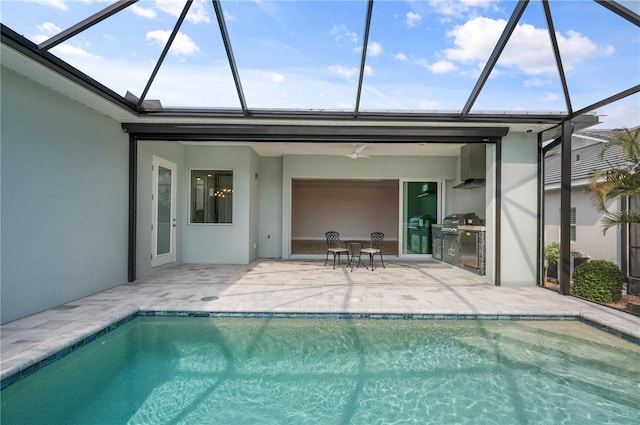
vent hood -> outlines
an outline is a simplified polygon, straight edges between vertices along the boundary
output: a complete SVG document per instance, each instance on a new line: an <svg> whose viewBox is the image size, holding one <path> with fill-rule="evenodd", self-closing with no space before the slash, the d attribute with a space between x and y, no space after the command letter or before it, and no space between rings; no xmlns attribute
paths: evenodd
<svg viewBox="0 0 640 425"><path fill-rule="evenodd" d="M485 186L486 170L486 144L466 144L461 148L460 155L460 180L463 182L453 187L459 189L472 189Z"/></svg>

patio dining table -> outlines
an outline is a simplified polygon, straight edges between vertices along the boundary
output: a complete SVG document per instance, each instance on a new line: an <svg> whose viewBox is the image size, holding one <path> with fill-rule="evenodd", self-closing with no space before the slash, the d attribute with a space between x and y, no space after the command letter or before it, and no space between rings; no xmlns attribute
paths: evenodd
<svg viewBox="0 0 640 425"><path fill-rule="evenodd" d="M370 240L358 239L349 239L344 241L346 247L349 251L349 264L351 267L351 271L353 271L354 267L353 261L360 259L360 251ZM358 267L359 261L356 265L356 269ZM356 251L357 248L357 253Z"/></svg>

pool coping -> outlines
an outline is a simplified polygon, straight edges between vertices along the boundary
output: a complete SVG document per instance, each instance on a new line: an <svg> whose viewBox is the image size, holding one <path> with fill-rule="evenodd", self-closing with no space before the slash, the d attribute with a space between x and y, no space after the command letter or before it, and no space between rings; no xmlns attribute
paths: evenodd
<svg viewBox="0 0 640 425"><path fill-rule="evenodd" d="M640 337L632 335L593 319L585 317L582 313L576 314L474 314L430 313L378 313L356 312L263 312L207 311L152 310L139 309L127 312L107 325L93 332L89 331L73 340L52 354L44 354L18 365L3 370L0 382L0 391L4 390L13 384L29 376L50 364L70 354L114 330L139 317L173 317L196 318L249 318L272 319L323 319L346 320L481 320L546 321L578 321L634 344L640 345Z"/></svg>

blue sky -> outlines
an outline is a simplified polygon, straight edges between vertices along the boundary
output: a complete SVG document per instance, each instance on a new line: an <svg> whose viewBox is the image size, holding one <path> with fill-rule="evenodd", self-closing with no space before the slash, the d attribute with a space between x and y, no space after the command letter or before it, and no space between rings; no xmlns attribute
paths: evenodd
<svg viewBox="0 0 640 425"><path fill-rule="evenodd" d="M222 0L222 5L248 108L354 110L363 42L367 1L276 1ZM374 3L360 110L403 110L451 112L461 110L516 4L512 1L378 1ZM640 30L591 0L549 1L574 110L578 110L601 99L640 83ZM54 48L52 52L121 95L129 91L140 97L185 2L176 0L143 0ZM195 1L146 97L160 100L164 106L239 108L239 104L211 1ZM565 112L566 106L540 1L532 0L471 112L502 111ZM0 12L3 23L37 44L107 6L111 1L72 0L2 0ZM603 128L628 127L640 125L640 95L599 110ZM640 14L640 1L621 2Z"/></svg>

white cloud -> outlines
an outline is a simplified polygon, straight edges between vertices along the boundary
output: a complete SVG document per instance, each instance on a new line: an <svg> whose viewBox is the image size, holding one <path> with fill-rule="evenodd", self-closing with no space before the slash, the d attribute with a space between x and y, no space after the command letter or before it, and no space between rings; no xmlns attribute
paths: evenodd
<svg viewBox="0 0 640 425"><path fill-rule="evenodd" d="M377 42L373 42L368 45L367 52L370 55L375 57L381 55L383 51L383 48L381 44Z"/></svg>
<svg viewBox="0 0 640 425"><path fill-rule="evenodd" d="M640 125L640 99L637 94L620 100L597 111L601 123L594 128L606 129L627 128L633 128Z"/></svg>
<svg viewBox="0 0 640 425"><path fill-rule="evenodd" d="M441 60L426 66L432 73L436 74L440 74L449 73L458 70L457 66L452 62L444 60Z"/></svg>
<svg viewBox="0 0 640 425"><path fill-rule="evenodd" d="M430 5L436 12L446 16L457 17L461 17L467 14L472 14L482 10L494 9L498 7L493 0L430 0Z"/></svg>
<svg viewBox="0 0 640 425"><path fill-rule="evenodd" d="M193 2L185 19L190 22L196 24L202 22L209 23L210 19L204 0L197 0ZM177 2L174 0L156 0L156 6L159 10L176 17L180 15L184 7L184 2Z"/></svg>
<svg viewBox="0 0 640 425"><path fill-rule="evenodd" d="M332 72L332 73L337 74L346 78L352 78L358 75L359 75L359 68L351 67L352 68L341 66L343 65L332 65L327 68Z"/></svg>
<svg viewBox="0 0 640 425"><path fill-rule="evenodd" d="M553 53L547 30L535 28L531 25L525 24L517 27L499 60L500 65L516 67L528 75L548 74L557 74L558 70ZM606 57L613 53L613 48L609 46L601 48L588 38L575 31L569 31L564 35L557 32L556 36L561 53L562 51L563 69L568 72L574 69L585 60L598 57Z"/></svg>
<svg viewBox="0 0 640 425"><path fill-rule="evenodd" d="M186 18L189 21L195 24L202 22L209 23L210 19L209 14L204 1L195 1L191 7L188 14Z"/></svg>
<svg viewBox="0 0 640 425"><path fill-rule="evenodd" d="M420 15L416 13L412 12L408 12L406 15L406 23L408 27L413 27L417 25L420 21L422 19Z"/></svg>
<svg viewBox="0 0 640 425"><path fill-rule="evenodd" d="M265 0L254 0L254 2L268 17L275 18L279 14L279 10L277 2Z"/></svg>
<svg viewBox="0 0 640 425"><path fill-rule="evenodd" d="M527 80L523 83L526 88L541 87L550 86L551 84L552 83L548 80L544 80L539 78L535 78Z"/></svg>
<svg viewBox="0 0 640 425"><path fill-rule="evenodd" d="M560 99L558 95L553 93L546 93L542 98L541 96L540 101L545 102L555 102L559 100Z"/></svg>
<svg viewBox="0 0 640 425"><path fill-rule="evenodd" d="M128 9L129 10L135 14L142 17L152 19L156 18L157 15L154 9L144 8L136 4L132 4Z"/></svg>
<svg viewBox="0 0 640 425"><path fill-rule="evenodd" d="M375 75L373 68L372 69L369 65L365 65L364 70L364 75L368 76L372 76Z"/></svg>
<svg viewBox="0 0 640 425"><path fill-rule="evenodd" d="M499 59L498 65L516 68L529 75L533 75L557 73L557 67L549 39L548 31L529 24L525 24L517 26ZM447 35L452 39L454 47L443 51L444 56L447 60L457 63L464 63L477 66L486 63L506 25L506 20L477 17L452 29ZM574 31L569 31L564 35L560 34L556 35L563 59L563 66L566 72L572 70L580 63L587 59L597 57L606 57L612 53L613 48L609 46L600 48L588 38Z"/></svg>
<svg viewBox="0 0 640 425"><path fill-rule="evenodd" d="M403 62L406 62L410 59L403 53L400 52L395 54L394 53L393 57L395 60Z"/></svg>
<svg viewBox="0 0 640 425"><path fill-rule="evenodd" d="M284 75L281 74L276 72L269 72L268 75L271 82L275 83L280 84L285 82L285 78Z"/></svg>
<svg viewBox="0 0 640 425"><path fill-rule="evenodd" d="M335 41L341 41L345 39L349 40L354 43L358 42L359 38L357 34L353 31L349 30L346 25L342 24L343 25L334 25L330 31L329 30L329 34L333 37Z"/></svg>
<svg viewBox="0 0 640 425"><path fill-rule="evenodd" d="M41 5L55 8L61 10L67 10L68 7L67 4L79 2L86 3L90 3L94 2L99 3L105 3L114 2L111 0L13 0L18 1L30 3L36 3ZM5 0L3 1L9 1Z"/></svg>
<svg viewBox="0 0 640 425"><path fill-rule="evenodd" d="M462 62L469 62L486 61L490 55L506 24L506 21L480 17L471 20L462 25L456 26L446 34L453 39L454 48L444 50L445 57L451 61Z"/></svg>
<svg viewBox="0 0 640 425"><path fill-rule="evenodd" d="M38 34L36 35L30 35L29 38L33 43L38 44L42 43L44 42L50 38L51 37L43 34Z"/></svg>
<svg viewBox="0 0 640 425"><path fill-rule="evenodd" d="M575 31L568 31L564 37L562 34L556 34L558 42L559 48L562 52L563 66L566 70L574 69L579 63L588 58L593 57L607 57L614 53L615 49L611 46L607 46L603 48L599 48L596 44L587 37Z"/></svg>
<svg viewBox="0 0 640 425"><path fill-rule="evenodd" d="M66 10L67 8L66 2L63 0L26 0L28 1L51 7L62 10Z"/></svg>
<svg viewBox="0 0 640 425"><path fill-rule="evenodd" d="M223 16L224 14L225 21L229 22L236 21L236 19L234 15L233 15L229 12L225 10L223 10Z"/></svg>
<svg viewBox="0 0 640 425"><path fill-rule="evenodd" d="M68 61L73 58L74 59L89 59L93 60L101 58L99 56L93 55L86 50L85 49L67 44L60 44L51 49L51 52L57 56L64 58Z"/></svg>
<svg viewBox="0 0 640 425"><path fill-rule="evenodd" d="M348 79L351 79L359 77L360 69L356 67L347 67L340 65L332 65L327 68L333 73L341 76ZM365 65L364 74L368 76L374 76L374 70L369 65Z"/></svg>
<svg viewBox="0 0 640 425"><path fill-rule="evenodd" d="M173 16L179 16L184 6L184 3L178 2L171 0L156 0L155 3L157 8L161 11L165 13L169 14Z"/></svg>
<svg viewBox="0 0 640 425"><path fill-rule="evenodd" d="M198 53L199 49L193 40L183 33L178 32L173 42L169 51L179 57L183 57ZM146 40L155 42L158 46L164 47L171 34L171 30L157 30L146 33Z"/></svg>
<svg viewBox="0 0 640 425"><path fill-rule="evenodd" d="M62 31L61 30L58 26L54 24L49 22L44 23L37 26L37 29L42 32L49 35L53 35L57 34Z"/></svg>

